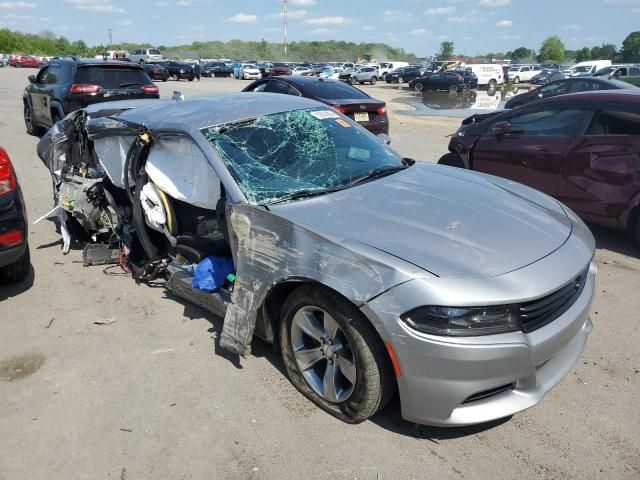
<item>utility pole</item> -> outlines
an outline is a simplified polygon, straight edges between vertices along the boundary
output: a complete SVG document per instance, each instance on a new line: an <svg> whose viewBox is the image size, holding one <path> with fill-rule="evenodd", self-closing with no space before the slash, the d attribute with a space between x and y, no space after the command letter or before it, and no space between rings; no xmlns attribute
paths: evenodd
<svg viewBox="0 0 640 480"><path fill-rule="evenodd" d="M284 0L283 20L284 32L284 57L288 56L287 55L288 44L287 43L287 31L288 19L287 14L288 0Z"/></svg>
<svg viewBox="0 0 640 480"><path fill-rule="evenodd" d="M113 29L109 28L108 29L109 45L113 44L112 37L112 30Z"/></svg>

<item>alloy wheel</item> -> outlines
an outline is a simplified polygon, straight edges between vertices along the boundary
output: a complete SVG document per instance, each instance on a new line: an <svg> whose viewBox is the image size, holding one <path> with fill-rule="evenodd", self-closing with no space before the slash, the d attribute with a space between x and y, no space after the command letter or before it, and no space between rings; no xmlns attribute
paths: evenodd
<svg viewBox="0 0 640 480"><path fill-rule="evenodd" d="M321 397L325 400L334 403L340 403L346 401L353 393L356 381L357 371L355 359L348 339L345 333L333 317L327 312L315 306L304 306L297 311L292 320L290 330L291 345L297 366L308 385Z"/></svg>
<svg viewBox="0 0 640 480"><path fill-rule="evenodd" d="M24 108L24 118L25 124L27 131L27 133L32 134L35 130L31 113L31 109L25 103Z"/></svg>

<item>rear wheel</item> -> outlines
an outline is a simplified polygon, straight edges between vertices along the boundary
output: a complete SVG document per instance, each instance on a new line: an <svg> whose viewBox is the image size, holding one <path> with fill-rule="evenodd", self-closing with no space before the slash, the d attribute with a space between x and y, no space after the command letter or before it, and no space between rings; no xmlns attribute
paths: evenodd
<svg viewBox="0 0 640 480"><path fill-rule="evenodd" d="M457 84L453 84L449 86L449 90L452 92L457 92L459 87L458 86Z"/></svg>
<svg viewBox="0 0 640 480"><path fill-rule="evenodd" d="M420 92L424 90L424 85L422 83L418 82L414 85L414 88L415 90Z"/></svg>
<svg viewBox="0 0 640 480"><path fill-rule="evenodd" d="M520 83L520 79L517 75L514 79L514 83L517 84L519 84Z"/></svg>
<svg viewBox="0 0 640 480"><path fill-rule="evenodd" d="M398 83L400 84L404 83L404 78L401 76L399 76L398 79Z"/></svg>
<svg viewBox="0 0 640 480"><path fill-rule="evenodd" d="M173 74L173 80L175 81L179 81L179 76L176 72L176 74Z"/></svg>
<svg viewBox="0 0 640 480"><path fill-rule="evenodd" d="M372 85L375 85L377 81L377 78L376 77L372 77L370 81L371 86Z"/></svg>
<svg viewBox="0 0 640 480"><path fill-rule="evenodd" d="M38 136L43 132L42 127L39 127L33 117L33 113L29 105L26 102L24 105L24 119L26 130L29 135Z"/></svg>
<svg viewBox="0 0 640 480"><path fill-rule="evenodd" d="M497 81L495 79L491 79L488 83L488 87L491 89L495 89L497 85Z"/></svg>
<svg viewBox="0 0 640 480"><path fill-rule="evenodd" d="M438 165L453 166L451 167L465 168L464 162L462 160L457 154L450 152L441 157L438 162Z"/></svg>
<svg viewBox="0 0 640 480"><path fill-rule="evenodd" d="M27 244L25 251L21 257L15 262L0 269L0 277L7 282L18 282L24 280L30 271L30 252Z"/></svg>
<svg viewBox="0 0 640 480"><path fill-rule="evenodd" d="M289 378L297 389L322 409L348 423L359 423L369 418L385 406L394 391L394 381L388 355L382 342L371 325L355 306L335 292L315 285L306 285L294 290L286 301L282 311L280 331L280 341L283 361Z"/></svg>

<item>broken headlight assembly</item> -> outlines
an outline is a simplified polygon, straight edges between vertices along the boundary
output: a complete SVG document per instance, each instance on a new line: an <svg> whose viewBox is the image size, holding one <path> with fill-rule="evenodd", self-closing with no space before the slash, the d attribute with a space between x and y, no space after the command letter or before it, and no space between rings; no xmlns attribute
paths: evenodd
<svg viewBox="0 0 640 480"><path fill-rule="evenodd" d="M441 336L462 337L487 335L511 332L521 330L516 306L510 305L501 305L503 306L472 307L422 306L414 309L401 315L402 321L412 329L424 333Z"/></svg>

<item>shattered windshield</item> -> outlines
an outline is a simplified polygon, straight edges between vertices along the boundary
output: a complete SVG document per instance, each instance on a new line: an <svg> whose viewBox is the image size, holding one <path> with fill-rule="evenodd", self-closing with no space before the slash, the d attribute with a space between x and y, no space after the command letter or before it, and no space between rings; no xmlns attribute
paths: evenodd
<svg viewBox="0 0 640 480"><path fill-rule="evenodd" d="M200 130L222 159L249 202L256 204L267 204L300 192L318 193L331 189L347 186L351 182L375 170L402 166L402 160L381 142L365 130L331 110L311 109L272 114L241 122L204 128Z"/></svg>

